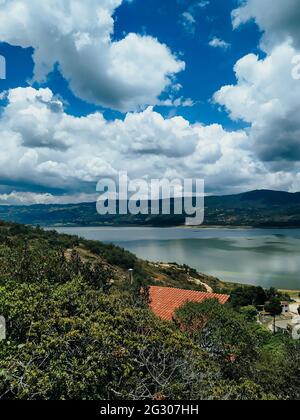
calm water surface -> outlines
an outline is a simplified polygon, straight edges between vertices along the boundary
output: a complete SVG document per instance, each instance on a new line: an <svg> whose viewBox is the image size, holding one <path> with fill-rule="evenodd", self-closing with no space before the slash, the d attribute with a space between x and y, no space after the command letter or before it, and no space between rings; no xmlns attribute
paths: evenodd
<svg viewBox="0 0 300 420"><path fill-rule="evenodd" d="M222 280L241 283L300 290L300 229L224 229L154 228L84 227L57 227L57 231L81 236L87 239L97 240L118 245L127 249L142 258L153 261L175 262L193 267L202 272L218 277Z"/></svg>

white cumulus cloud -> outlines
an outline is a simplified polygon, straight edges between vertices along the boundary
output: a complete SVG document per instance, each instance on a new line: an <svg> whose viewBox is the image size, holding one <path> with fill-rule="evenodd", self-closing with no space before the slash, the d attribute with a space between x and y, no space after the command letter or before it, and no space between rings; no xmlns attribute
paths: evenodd
<svg viewBox="0 0 300 420"><path fill-rule="evenodd" d="M63 202L73 195L94 193L96 184L103 177L117 177L120 171L127 171L131 178L153 178L170 176L183 177L204 178L210 192L239 190L265 184L268 172L248 147L248 137L246 131L228 132L219 125L211 125L191 124L182 117L164 118L150 107L142 112L128 113L123 120L107 121L100 112L82 117L71 116L64 111L62 101L55 97L50 89L17 88L8 92L6 105L0 119L0 129L2 134L0 142L2 152L0 156L0 180L3 194L9 194L1 199L13 203L18 199L15 195L11 196L10 184L17 188L20 203L23 199L20 192L33 191L42 195L44 191L57 191L62 197ZM55 201L50 196L25 196L24 201L41 202L45 200ZM40 117L43 121L42 128L38 124ZM3 191L6 185L7 191Z"/></svg>
<svg viewBox="0 0 300 420"><path fill-rule="evenodd" d="M234 28L236 28L252 19L254 19L260 29L264 31L263 42L263 47L269 49L290 39L293 41L296 48L300 48L300 13L299 0L246 0L241 7L233 11L232 15Z"/></svg>
<svg viewBox="0 0 300 420"><path fill-rule="evenodd" d="M185 69L185 64L172 53L167 46L152 37L130 33L120 40L113 40L114 26L114 12L121 4L123 0L66 0L62 1L50 0L41 2L37 0L2 0L0 4L0 41L6 42L12 45L34 48L34 80L40 82L44 80L57 63L62 74L69 83L72 90L77 96L89 102L124 111L132 110L156 103L161 93L173 87L175 74Z"/></svg>
<svg viewBox="0 0 300 420"><path fill-rule="evenodd" d="M217 37L215 37L210 40L209 45L210 46L214 48L219 48L224 50L228 50L231 46L229 43Z"/></svg>
<svg viewBox="0 0 300 420"><path fill-rule="evenodd" d="M233 18L234 28L253 18L264 32L261 47L266 51L263 58L253 54L246 55L237 62L234 69L237 81L234 85L223 86L214 96L215 101L224 106L234 120L241 119L249 124L249 145L260 160L267 163L273 172L293 173L296 180L299 173L300 151L300 84L298 79L294 76L296 63L295 58L299 56L300 39L299 24L300 20L299 7L299 1L289 0L285 1L277 0L267 1L248 0L238 9L233 12Z"/></svg>

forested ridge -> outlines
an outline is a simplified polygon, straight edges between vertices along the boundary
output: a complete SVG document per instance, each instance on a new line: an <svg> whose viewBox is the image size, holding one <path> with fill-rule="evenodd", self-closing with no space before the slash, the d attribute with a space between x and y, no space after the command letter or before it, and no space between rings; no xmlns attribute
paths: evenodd
<svg viewBox="0 0 300 420"><path fill-rule="evenodd" d="M205 196L205 211L204 226L234 226L273 227L286 227L294 228L300 226L300 193L294 193L266 190L259 190L234 195L216 196ZM149 210L147 215L140 214L136 215L129 214L125 215L117 214L98 215L95 203L33 205L29 206L0 206L0 219L25 224L49 226L124 226L154 226L161 227L185 225L187 214L177 215L174 210L174 200L170 201L170 215L163 214L155 215L151 214L151 203L148 204Z"/></svg>

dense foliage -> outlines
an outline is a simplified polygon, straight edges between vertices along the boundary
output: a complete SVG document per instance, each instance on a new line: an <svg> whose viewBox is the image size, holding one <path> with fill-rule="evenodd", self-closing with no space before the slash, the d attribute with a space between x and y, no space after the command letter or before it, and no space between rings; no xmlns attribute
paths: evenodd
<svg viewBox="0 0 300 420"><path fill-rule="evenodd" d="M276 301L280 303L281 300L289 301L291 300L289 296L273 288L265 290L261 287L251 286L242 286L234 289L231 293L231 302L232 306L236 308L240 308L248 306L255 306L256 308L263 307L270 301Z"/></svg>
<svg viewBox="0 0 300 420"><path fill-rule="evenodd" d="M274 337L248 315L256 308L247 307L247 311L238 312L229 305L221 306L216 300L208 300L201 304L189 302L176 312L176 321L180 328L187 333L194 343L209 354L211 360L217 361L224 376L228 379L239 380L243 379L256 384L256 391L260 390L261 393L270 398L279 399L300 399L300 347L298 342L292 342L290 338L279 335Z"/></svg>
<svg viewBox="0 0 300 420"><path fill-rule="evenodd" d="M0 312L7 320L7 340L0 342L0 399L165 399L299 399L299 346L280 337L274 337L249 318L231 308L208 301L201 305L189 304L179 312L176 324L160 322L148 309L147 294L141 295L139 289L153 281L140 261L131 254L119 248L22 226L2 224L0 228ZM125 281L128 267L135 267L135 283L131 285Z"/></svg>

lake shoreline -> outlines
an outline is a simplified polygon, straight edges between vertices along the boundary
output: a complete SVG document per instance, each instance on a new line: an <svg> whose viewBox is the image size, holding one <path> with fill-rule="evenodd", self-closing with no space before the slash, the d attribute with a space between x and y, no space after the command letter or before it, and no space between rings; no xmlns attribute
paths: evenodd
<svg viewBox="0 0 300 420"><path fill-rule="evenodd" d="M180 265L187 265L202 273L221 279L222 283L234 285L254 285L266 288L273 287L280 289L296 291L300 289L298 273L300 272L300 263L298 256L300 252L300 229L265 229L240 226L232 227L205 226L197 227L186 226L163 228L159 228L135 226L120 227L112 226L80 226L72 227L68 225L56 227L48 226L46 230L56 230L60 232L106 243L112 243L128 250L142 259L154 262L175 262Z"/></svg>
<svg viewBox="0 0 300 420"><path fill-rule="evenodd" d="M39 225L40 227L48 230L58 228L125 228L160 229L212 229L235 230L267 230L271 229L286 230L300 230L300 226L279 226L275 225L269 226L261 225L263 226L239 225L199 225L195 226L179 225L169 226L151 225L147 225L121 224L123 225L114 224L94 225L96 224L86 225L73 224L58 224L48 225L50 224L43 225ZM35 224L31 226L36 226Z"/></svg>

